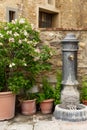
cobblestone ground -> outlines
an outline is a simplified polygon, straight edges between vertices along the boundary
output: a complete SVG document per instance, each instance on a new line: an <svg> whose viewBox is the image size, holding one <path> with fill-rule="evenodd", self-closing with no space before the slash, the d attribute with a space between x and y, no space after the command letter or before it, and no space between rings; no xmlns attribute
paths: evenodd
<svg viewBox="0 0 87 130"><path fill-rule="evenodd" d="M39 113L38 114L31 116L26 116L18 114L14 117L16 118L6 121L1 121L0 124L0 130L87 130L87 121L79 122L70 122L58 120L55 120L52 114L47 115L43 115Z"/></svg>

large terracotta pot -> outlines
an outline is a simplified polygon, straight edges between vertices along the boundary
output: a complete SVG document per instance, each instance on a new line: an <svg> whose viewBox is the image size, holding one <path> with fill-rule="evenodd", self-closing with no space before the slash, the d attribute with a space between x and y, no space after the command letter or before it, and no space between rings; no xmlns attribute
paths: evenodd
<svg viewBox="0 0 87 130"><path fill-rule="evenodd" d="M25 100L21 102L21 110L23 115L31 115L36 113L36 99L32 100Z"/></svg>
<svg viewBox="0 0 87 130"><path fill-rule="evenodd" d="M0 120L4 120L13 118L15 114L15 97L16 97L13 93L9 91L10 92L0 92Z"/></svg>
<svg viewBox="0 0 87 130"><path fill-rule="evenodd" d="M44 100L44 101L40 103L40 107L41 111L43 114L47 114L52 113L53 103L54 100L52 99L46 99L48 100Z"/></svg>

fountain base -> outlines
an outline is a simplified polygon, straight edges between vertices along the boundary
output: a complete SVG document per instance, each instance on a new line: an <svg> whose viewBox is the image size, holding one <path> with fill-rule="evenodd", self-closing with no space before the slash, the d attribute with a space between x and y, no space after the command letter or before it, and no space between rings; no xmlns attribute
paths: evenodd
<svg viewBox="0 0 87 130"><path fill-rule="evenodd" d="M84 104L80 104L75 108L77 109L66 109L62 107L62 104L58 105L57 104L55 108L54 115L55 119L57 119L69 121L75 121L73 122L79 121L83 121L87 120L87 106L83 105Z"/></svg>

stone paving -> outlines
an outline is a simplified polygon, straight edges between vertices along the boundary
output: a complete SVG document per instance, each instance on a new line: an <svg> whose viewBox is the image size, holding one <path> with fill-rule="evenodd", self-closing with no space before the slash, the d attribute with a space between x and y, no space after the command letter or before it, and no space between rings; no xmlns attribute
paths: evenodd
<svg viewBox="0 0 87 130"><path fill-rule="evenodd" d="M14 117L16 118L6 121L1 121L0 124L0 130L87 130L87 121L79 122L72 122L57 120L55 120L52 114L47 115L43 115L39 113L38 114L31 116L27 116L21 115L19 114Z"/></svg>

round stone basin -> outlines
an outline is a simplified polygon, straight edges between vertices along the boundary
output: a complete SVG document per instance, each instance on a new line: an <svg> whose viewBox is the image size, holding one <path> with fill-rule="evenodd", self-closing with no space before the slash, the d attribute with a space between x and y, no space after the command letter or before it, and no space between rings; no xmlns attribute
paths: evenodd
<svg viewBox="0 0 87 130"><path fill-rule="evenodd" d="M61 106L61 103L60 105L56 105L54 113L54 117L57 119L69 121L83 121L87 120L87 106L83 105L84 104L80 104L75 108L77 109L66 109Z"/></svg>

